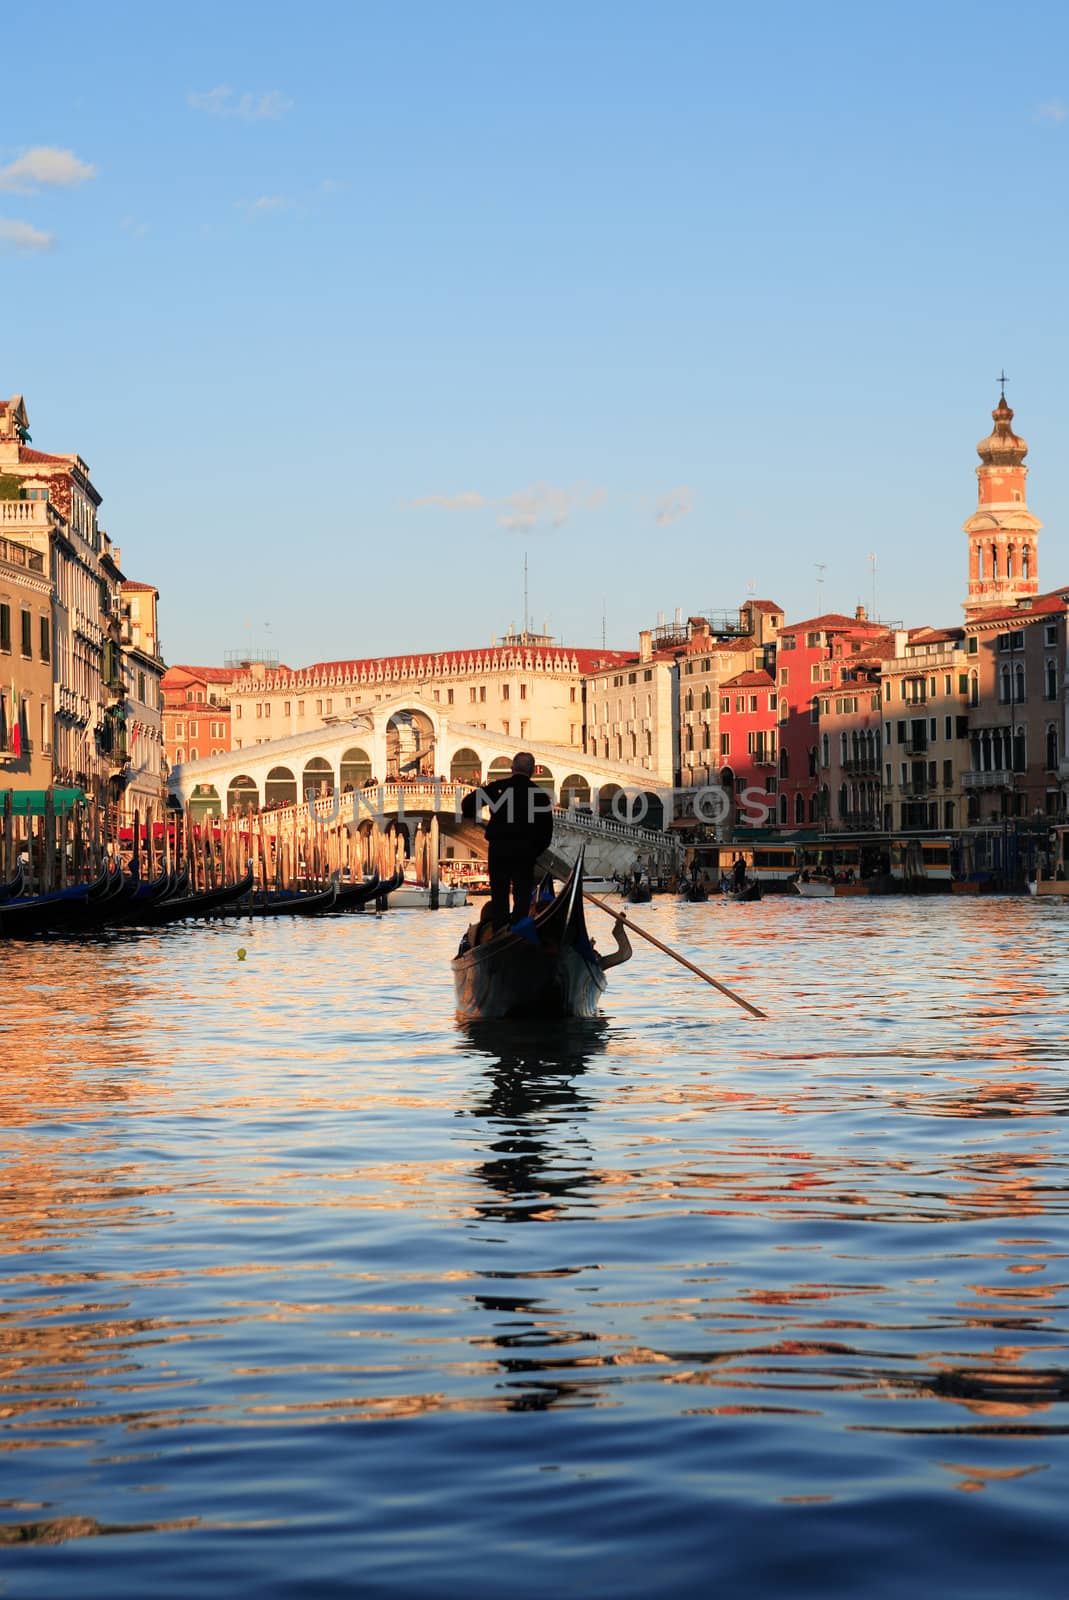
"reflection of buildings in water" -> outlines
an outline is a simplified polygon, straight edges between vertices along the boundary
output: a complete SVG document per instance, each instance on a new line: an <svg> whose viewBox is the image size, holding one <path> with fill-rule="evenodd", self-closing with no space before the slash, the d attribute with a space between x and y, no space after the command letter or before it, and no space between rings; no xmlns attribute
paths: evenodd
<svg viewBox="0 0 1069 1600"><path fill-rule="evenodd" d="M601 1181L592 1167L592 1149L577 1123L591 1108L592 1102L574 1085L590 1058L606 1049L608 1025L602 1018L549 1024L471 1023L462 1029L475 1050L490 1057L487 1093L470 1107L468 1114L486 1119L492 1126L491 1158L475 1168L476 1175L502 1199L478 1206L479 1214L507 1222L541 1221L566 1215L571 1204Z"/></svg>

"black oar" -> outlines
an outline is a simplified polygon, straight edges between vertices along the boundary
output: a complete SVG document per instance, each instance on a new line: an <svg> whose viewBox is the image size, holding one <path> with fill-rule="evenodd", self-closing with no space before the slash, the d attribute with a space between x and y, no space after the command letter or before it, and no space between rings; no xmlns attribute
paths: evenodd
<svg viewBox="0 0 1069 1600"><path fill-rule="evenodd" d="M758 1019L767 1020L767 1015L712 977L680 954L596 896L584 890L584 898L612 917L625 923L628 927L749 1012Z"/></svg>

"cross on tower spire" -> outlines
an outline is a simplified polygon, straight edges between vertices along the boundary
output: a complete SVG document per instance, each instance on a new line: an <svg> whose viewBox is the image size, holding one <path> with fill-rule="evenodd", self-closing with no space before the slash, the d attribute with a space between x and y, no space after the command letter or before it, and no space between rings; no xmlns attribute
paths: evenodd
<svg viewBox="0 0 1069 1600"><path fill-rule="evenodd" d="M1005 401L1005 385L1008 380L1004 370L1000 374L999 381L1000 385L1001 399Z"/></svg>

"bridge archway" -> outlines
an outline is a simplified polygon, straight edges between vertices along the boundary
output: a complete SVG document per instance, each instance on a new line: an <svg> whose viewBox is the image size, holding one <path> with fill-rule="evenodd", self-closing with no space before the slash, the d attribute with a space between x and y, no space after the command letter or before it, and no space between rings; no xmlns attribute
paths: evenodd
<svg viewBox="0 0 1069 1600"><path fill-rule="evenodd" d="M618 820L617 812L614 808L618 803L616 798L624 793L622 787L615 783L608 783L600 786L598 798L598 812L601 817L613 820Z"/></svg>
<svg viewBox="0 0 1069 1600"><path fill-rule="evenodd" d="M512 762L511 757L497 757L490 762L487 773L487 781L492 781L510 776L512 769Z"/></svg>
<svg viewBox="0 0 1069 1600"><path fill-rule="evenodd" d="M296 805L298 801L298 792L296 776L290 768L283 766L276 766L267 773L264 788L264 808L269 808Z"/></svg>
<svg viewBox="0 0 1069 1600"><path fill-rule="evenodd" d="M232 779L227 789L227 813L244 811L248 809L259 810L259 789L253 779L246 774L241 774Z"/></svg>
<svg viewBox="0 0 1069 1600"><path fill-rule="evenodd" d="M562 807L577 806L589 807L591 802L591 786L587 779L578 774L573 773L562 780L560 787L560 803Z"/></svg>
<svg viewBox="0 0 1069 1600"><path fill-rule="evenodd" d="M306 763L303 772L303 794L306 799L310 795L314 799L323 794L333 793L335 785L333 768L324 757L314 757Z"/></svg>
<svg viewBox="0 0 1069 1600"><path fill-rule="evenodd" d="M427 712L414 708L405 708L394 712L387 723L385 738L388 781L403 774L432 776L434 772L435 728Z"/></svg>
<svg viewBox="0 0 1069 1600"><path fill-rule="evenodd" d="M455 751L450 763L450 781L457 783L474 784L478 782L481 776L481 762L477 753L472 749L465 747Z"/></svg>
<svg viewBox="0 0 1069 1600"><path fill-rule="evenodd" d="M361 789L372 775L372 764L370 754L363 748L354 746L345 750L341 757L339 768L340 785L342 792Z"/></svg>
<svg viewBox="0 0 1069 1600"><path fill-rule="evenodd" d="M554 791L554 780L552 772L546 767L540 763L536 763L532 779L535 786L552 795Z"/></svg>

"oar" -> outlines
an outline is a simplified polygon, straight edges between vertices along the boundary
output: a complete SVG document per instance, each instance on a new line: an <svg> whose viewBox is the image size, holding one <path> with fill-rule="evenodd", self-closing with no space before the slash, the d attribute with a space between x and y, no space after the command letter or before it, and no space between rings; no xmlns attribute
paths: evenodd
<svg viewBox="0 0 1069 1600"><path fill-rule="evenodd" d="M725 986L643 928L590 892L583 890L584 898L615 919L625 922L626 926L708 983L758 1019L767 1020L767 1015Z"/></svg>

